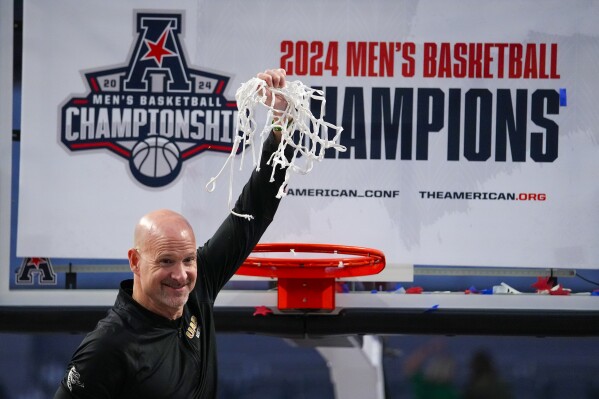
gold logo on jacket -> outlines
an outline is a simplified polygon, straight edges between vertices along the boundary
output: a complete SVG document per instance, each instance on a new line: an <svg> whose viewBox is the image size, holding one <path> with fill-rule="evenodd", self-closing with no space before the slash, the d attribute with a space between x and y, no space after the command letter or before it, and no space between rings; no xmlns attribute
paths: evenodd
<svg viewBox="0 0 599 399"><path fill-rule="evenodd" d="M194 338L194 336L199 339L200 333L200 332L198 328L197 320L196 316L192 315L189 326L188 327L186 332L186 336L190 339Z"/></svg>

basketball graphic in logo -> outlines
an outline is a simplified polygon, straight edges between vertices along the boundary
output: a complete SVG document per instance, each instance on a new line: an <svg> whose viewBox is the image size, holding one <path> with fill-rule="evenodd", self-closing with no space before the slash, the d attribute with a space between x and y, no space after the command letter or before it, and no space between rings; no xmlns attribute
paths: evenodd
<svg viewBox="0 0 599 399"><path fill-rule="evenodd" d="M157 136L151 136L136 144L133 148L130 160L130 167L135 177L139 180L147 183L152 182L157 186L161 186L170 183L179 173L181 166L180 152L178 146L174 143L163 137Z"/></svg>

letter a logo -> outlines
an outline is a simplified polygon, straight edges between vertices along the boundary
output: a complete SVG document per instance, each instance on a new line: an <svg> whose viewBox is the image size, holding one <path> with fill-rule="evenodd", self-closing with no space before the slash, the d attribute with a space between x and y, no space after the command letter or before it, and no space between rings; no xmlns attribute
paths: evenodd
<svg viewBox="0 0 599 399"><path fill-rule="evenodd" d="M181 30L181 15L156 15L139 13L137 17L137 28L138 36L128 68L128 75L125 80L125 90L135 91L170 92L191 92L192 87L190 78L186 72L185 57L181 56L181 46L178 36Z"/></svg>
<svg viewBox="0 0 599 399"><path fill-rule="evenodd" d="M49 259L32 257L33 258L24 258L22 263L15 277L17 285L33 285L34 282L33 275L37 275L39 285L56 285L56 275L54 272Z"/></svg>

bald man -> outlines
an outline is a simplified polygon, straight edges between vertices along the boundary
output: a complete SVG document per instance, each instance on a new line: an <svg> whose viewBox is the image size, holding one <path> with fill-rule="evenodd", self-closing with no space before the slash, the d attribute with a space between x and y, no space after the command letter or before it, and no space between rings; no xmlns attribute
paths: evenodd
<svg viewBox="0 0 599 399"><path fill-rule="evenodd" d="M284 170L278 169L275 174L275 182L269 182L272 170L266 163L280 140L280 133L274 132L264 144L260 171L254 171L234 207L235 213L254 215L252 221L229 214L212 238L198 249L194 233L188 221L180 214L164 209L154 211L142 217L134 230L134 246L127 252L133 279L122 282L115 304L92 332L87 335L68 364L65 375L55 395L55 399L76 398L185 398L216 398L217 379L216 346L213 307L216 296L251 252L274 217L279 201L275 196L284 179ZM285 70L277 69L259 73L257 77L266 81L268 87L285 87ZM275 109L283 110L287 104L283 98L276 98Z"/></svg>
<svg viewBox="0 0 599 399"><path fill-rule="evenodd" d="M189 223L181 215L169 210L158 210L148 214L141 219L135 229L134 238L135 247L128 250L128 256L131 269L134 275L132 297L135 301L147 309L170 320L176 320L182 316L184 306L188 299L189 295L195 286L197 275L197 261L195 236Z"/></svg>

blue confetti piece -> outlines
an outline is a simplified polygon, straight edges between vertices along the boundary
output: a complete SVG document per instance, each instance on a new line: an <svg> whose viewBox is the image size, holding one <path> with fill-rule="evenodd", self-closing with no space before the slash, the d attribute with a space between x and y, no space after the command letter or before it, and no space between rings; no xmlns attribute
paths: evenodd
<svg viewBox="0 0 599 399"><path fill-rule="evenodd" d="M374 289L370 291L372 292L370 293L374 294L378 293L378 290Z"/></svg>
<svg viewBox="0 0 599 399"><path fill-rule="evenodd" d="M490 289L484 289L480 291L481 294L486 295L492 295L493 293L493 292L492 288L488 288Z"/></svg>
<svg viewBox="0 0 599 399"><path fill-rule="evenodd" d="M438 310L439 306L438 304L432 306L423 313L426 313L433 312L437 310Z"/></svg>
<svg viewBox="0 0 599 399"><path fill-rule="evenodd" d="M559 89L560 95L560 106L564 106L563 107L567 106L567 93L565 88L561 88Z"/></svg>

